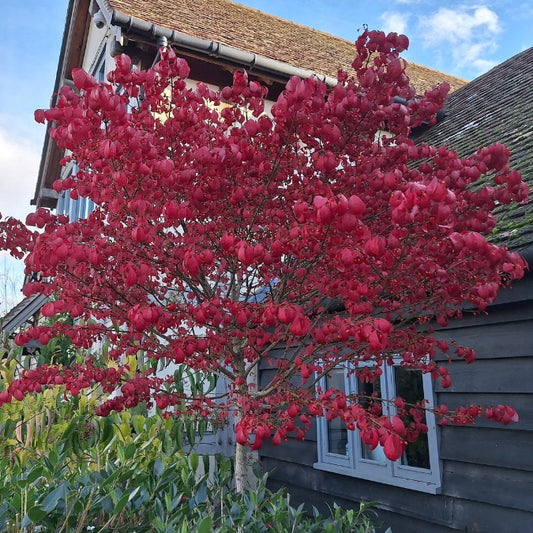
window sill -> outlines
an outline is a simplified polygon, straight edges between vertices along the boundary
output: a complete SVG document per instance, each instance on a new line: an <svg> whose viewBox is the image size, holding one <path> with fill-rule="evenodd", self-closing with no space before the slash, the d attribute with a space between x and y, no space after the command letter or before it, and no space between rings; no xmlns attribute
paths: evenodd
<svg viewBox="0 0 533 533"><path fill-rule="evenodd" d="M421 479L410 479L402 477L388 475L381 477L378 475L371 475L356 471L343 466L321 462L315 462L313 467L318 470L326 471L342 475L366 480L416 491L432 494L439 494L441 490L440 484L430 479L425 480ZM428 473L428 478L431 476Z"/></svg>

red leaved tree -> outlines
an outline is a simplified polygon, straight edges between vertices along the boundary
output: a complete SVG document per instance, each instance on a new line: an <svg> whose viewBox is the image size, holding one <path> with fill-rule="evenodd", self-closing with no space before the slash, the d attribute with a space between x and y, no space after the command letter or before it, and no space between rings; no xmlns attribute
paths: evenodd
<svg viewBox="0 0 533 533"><path fill-rule="evenodd" d="M149 71L132 70L128 56L118 56L116 69L102 85L80 69L73 71L75 89L63 87L54 108L36 113L37 120L54 123L49 135L67 154L62 163L76 163L77 173L55 183L55 191L91 199L97 207L85 220L71 221L42 209L28 217L28 225L40 228L34 233L13 223L3 234L3 246L27 251L26 272L41 272L43 281L26 284L25 294L42 293L55 297L42 309L45 316L58 317L54 325L31 328L17 337L18 344L36 338L43 344L60 332L71 338L75 346L88 348L101 339L110 345L109 356L120 364L112 366L91 359L71 368L47 366L30 369L0 394L0 404L59 383L71 394L98 384L113 395L98 408L101 416L146 402L169 414L236 416L237 486L242 489L246 445L256 449L268 438L276 445L291 434L301 439L314 416L341 417L350 429L358 427L367 445L383 445L386 456L395 460L424 427L401 408L392 420L370 411L342 391L317 388L318 380L337 366L350 367L361 380L373 381L394 357L450 386L448 369L435 363L436 352L452 352L471 361L474 351L435 339L430 324L460 317L465 303L483 311L496 297L499 288L522 276L526 265L518 255L487 242L485 236L496 226L491 212L496 204L526 201L528 192L518 173L508 168L508 152L501 144L483 148L467 160L441 146L415 145L409 137L413 128L433 121L447 94L445 83L419 98L410 84L399 55L408 46L405 36L366 31L357 39L353 76L341 72L333 89L316 79L292 78L268 115L264 113L265 88L236 71L233 84L217 93L201 83L191 90L185 82L190 68L169 49L161 50L161 60ZM228 394L218 398L200 394L190 397L169 377L140 366L134 375L126 369L127 358L140 353L161 365L185 365L196 372L219 376L228 382ZM506 422L517 418L514 410L500 406L486 411L487 416ZM270 381L258 387L255 378L259 365L269 366ZM460 410L457 416L468 419L479 413L478 407Z"/></svg>

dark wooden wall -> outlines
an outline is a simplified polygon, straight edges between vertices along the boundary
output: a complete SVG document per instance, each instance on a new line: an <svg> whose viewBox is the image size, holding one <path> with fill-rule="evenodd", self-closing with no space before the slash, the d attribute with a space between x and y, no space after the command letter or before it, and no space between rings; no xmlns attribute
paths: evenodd
<svg viewBox="0 0 533 533"><path fill-rule="evenodd" d="M505 426L481 420L474 426L451 426L439 428L439 451L442 479L441 494L433 495L313 469L313 464L317 459L316 431L310 431L305 442L288 441L279 447L265 446L261 452L264 469L271 471L271 488L286 487L294 499L325 509L334 502L349 507L361 500L377 502L383 529L391 525L393 533L441 533L453 531L493 533L533 533L533 274L511 288L504 291L496 305L491 306L488 315L468 316L437 333L476 350L478 360L471 365L456 360L450 367L453 383L450 389L435 388L436 402L451 407L475 403L486 405L509 404L516 408L520 416L520 422Z"/></svg>

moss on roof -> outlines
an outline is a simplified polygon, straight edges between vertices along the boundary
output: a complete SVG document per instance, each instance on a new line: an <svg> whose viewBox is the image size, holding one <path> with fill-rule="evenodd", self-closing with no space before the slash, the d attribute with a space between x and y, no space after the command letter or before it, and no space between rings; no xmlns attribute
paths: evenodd
<svg viewBox="0 0 533 533"><path fill-rule="evenodd" d="M462 157L470 156L480 147L498 142L504 144L511 151L511 168L518 170L533 192L533 98L530 93L530 89L533 85L533 47L499 65L455 92L449 97L445 107L446 116L444 120L423 134L418 140L439 146L444 145L456 151ZM533 245L533 210L531 201L526 205L500 206L496 211L499 222L491 237L493 241L518 251L523 251Z"/></svg>

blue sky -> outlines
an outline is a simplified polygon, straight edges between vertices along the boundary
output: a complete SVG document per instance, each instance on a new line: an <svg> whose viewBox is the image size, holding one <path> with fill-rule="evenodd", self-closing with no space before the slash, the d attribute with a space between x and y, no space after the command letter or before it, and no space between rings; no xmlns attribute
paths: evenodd
<svg viewBox="0 0 533 533"><path fill-rule="evenodd" d="M404 58L467 79L472 79L495 65L533 45L533 3L529 0L479 0L472 3L466 0L439 2L428 0L251 0L240 0L243 4L352 40L365 23L371 28L404 33L410 38L411 46ZM68 0L3 0L0 22L0 68L3 76L0 85L0 210L2 214L23 218L32 209L29 203L33 195L44 135L44 127L33 122L33 110L48 106L54 83ZM20 279L20 270L0 255L0 314L2 310L2 284L6 277Z"/></svg>
<svg viewBox="0 0 533 533"><path fill-rule="evenodd" d="M501 62L533 45L533 2L529 0L448 0L444 1L424 0L265 0L242 0L243 4L340 36L349 40L354 40L358 30L365 24L371 29L379 29L406 34L410 40L410 49L404 56L408 60L428 66L470 80Z"/></svg>

